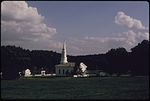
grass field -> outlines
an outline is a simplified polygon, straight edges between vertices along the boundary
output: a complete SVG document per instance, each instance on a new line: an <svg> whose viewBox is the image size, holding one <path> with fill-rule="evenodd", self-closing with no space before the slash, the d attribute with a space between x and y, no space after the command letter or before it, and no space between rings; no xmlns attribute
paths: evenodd
<svg viewBox="0 0 150 101"><path fill-rule="evenodd" d="M149 78L147 77L100 77L82 78L62 77L55 77L53 78L33 78L14 80L1 80L1 98L4 99L148 99L149 97Z"/></svg>

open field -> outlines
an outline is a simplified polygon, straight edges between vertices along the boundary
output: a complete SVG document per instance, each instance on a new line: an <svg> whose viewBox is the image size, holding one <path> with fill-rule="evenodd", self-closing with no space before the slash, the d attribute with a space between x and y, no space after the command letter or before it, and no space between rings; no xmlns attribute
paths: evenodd
<svg viewBox="0 0 150 101"><path fill-rule="evenodd" d="M27 79L11 80L1 80L1 98L4 99L148 99L149 97L149 77L100 77L82 78L62 77L54 77L52 78L31 78Z"/></svg>

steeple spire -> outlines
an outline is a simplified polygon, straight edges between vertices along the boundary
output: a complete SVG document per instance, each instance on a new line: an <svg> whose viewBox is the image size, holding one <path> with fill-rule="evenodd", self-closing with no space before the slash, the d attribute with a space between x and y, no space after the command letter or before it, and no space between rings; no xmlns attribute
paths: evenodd
<svg viewBox="0 0 150 101"><path fill-rule="evenodd" d="M64 41L63 46L61 57L61 62L59 63L63 64L68 63L67 59L66 46L66 41Z"/></svg>

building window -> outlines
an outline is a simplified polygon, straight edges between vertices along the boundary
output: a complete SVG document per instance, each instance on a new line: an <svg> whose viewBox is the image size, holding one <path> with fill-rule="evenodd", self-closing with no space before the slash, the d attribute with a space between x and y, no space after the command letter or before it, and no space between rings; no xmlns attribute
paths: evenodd
<svg viewBox="0 0 150 101"><path fill-rule="evenodd" d="M59 75L60 73L60 68L59 70Z"/></svg>
<svg viewBox="0 0 150 101"><path fill-rule="evenodd" d="M63 75L64 73L64 68L63 70Z"/></svg>
<svg viewBox="0 0 150 101"><path fill-rule="evenodd" d="M68 69L65 73L67 77L69 73L69 70Z"/></svg>

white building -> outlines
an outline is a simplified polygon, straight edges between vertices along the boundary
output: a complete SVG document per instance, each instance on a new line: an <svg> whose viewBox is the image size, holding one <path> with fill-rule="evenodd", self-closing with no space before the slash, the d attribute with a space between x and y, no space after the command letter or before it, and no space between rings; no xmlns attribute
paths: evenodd
<svg viewBox="0 0 150 101"><path fill-rule="evenodd" d="M23 76L27 77L32 76L31 73L32 72L28 69L25 70L25 75Z"/></svg>
<svg viewBox="0 0 150 101"><path fill-rule="evenodd" d="M78 69L77 70L77 75L73 75L73 77L89 77L89 74L87 74L87 66L82 62L81 62Z"/></svg>
<svg viewBox="0 0 150 101"><path fill-rule="evenodd" d="M41 76L45 76L46 75L45 72L47 71L43 70L41 72Z"/></svg>
<svg viewBox="0 0 150 101"><path fill-rule="evenodd" d="M56 73L56 76L67 76L72 75L72 74L74 71L75 63L68 63L64 64L60 64L55 66L56 68L55 67L56 71L55 69Z"/></svg>
<svg viewBox="0 0 150 101"><path fill-rule="evenodd" d="M81 61L79 68L80 68L82 73L85 73L86 71L87 66L82 62Z"/></svg>
<svg viewBox="0 0 150 101"><path fill-rule="evenodd" d="M66 43L64 42L62 51L60 64L59 64L55 66L55 70L56 76L67 76L72 75L72 74L74 71L75 63L68 62L67 59L66 45Z"/></svg>

